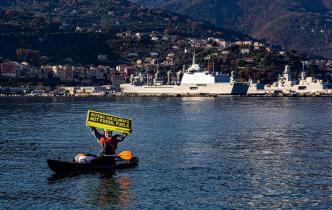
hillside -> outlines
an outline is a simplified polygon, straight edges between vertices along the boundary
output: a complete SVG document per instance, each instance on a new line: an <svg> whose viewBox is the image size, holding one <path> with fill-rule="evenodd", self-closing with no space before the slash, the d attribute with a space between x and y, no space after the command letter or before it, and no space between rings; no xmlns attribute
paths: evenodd
<svg viewBox="0 0 332 210"><path fill-rule="evenodd" d="M113 62L118 63L125 62L126 58L122 55L135 52L141 55L150 53L154 48L161 52L170 47L165 45L162 49L149 39L150 34L157 34L181 37L204 37L215 36L223 38L227 40L235 40L242 35L216 27L210 24L194 20L186 16L174 14L170 12L159 9L146 9L126 1L108 0L100 0L96 1L84 0L55 0L51 1L43 0L26 0L22 1L12 0L1 1L0 15L0 57L14 59L18 57L18 49L24 49L23 51L28 53L30 57L42 57L44 62L59 63L70 61L74 63L93 64L98 63L97 59L98 55L106 55ZM119 38L118 33L129 32L133 34L140 32L147 34L135 41ZM36 63L35 58L28 59L31 63Z"/></svg>
<svg viewBox="0 0 332 210"><path fill-rule="evenodd" d="M277 44L289 50L297 50L310 54L321 55L332 59L332 1L328 0L183 0L179 1L175 0L147 0L146 2L149 6L166 8L166 9L188 15L195 18L207 21L222 27L248 34L255 38L265 40L271 43ZM137 3L139 0L133 0Z"/></svg>

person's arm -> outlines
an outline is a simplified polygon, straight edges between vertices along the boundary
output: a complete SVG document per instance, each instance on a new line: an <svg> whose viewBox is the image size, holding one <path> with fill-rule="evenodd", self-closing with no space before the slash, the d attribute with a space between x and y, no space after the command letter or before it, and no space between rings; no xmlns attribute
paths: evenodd
<svg viewBox="0 0 332 210"><path fill-rule="evenodd" d="M102 135L99 133L95 127L89 127L89 128L91 132L96 138L99 142L99 139Z"/></svg>
<svg viewBox="0 0 332 210"><path fill-rule="evenodd" d="M117 139L118 142L121 142L129 135L125 133L121 134L123 135L117 134L113 136L116 140Z"/></svg>

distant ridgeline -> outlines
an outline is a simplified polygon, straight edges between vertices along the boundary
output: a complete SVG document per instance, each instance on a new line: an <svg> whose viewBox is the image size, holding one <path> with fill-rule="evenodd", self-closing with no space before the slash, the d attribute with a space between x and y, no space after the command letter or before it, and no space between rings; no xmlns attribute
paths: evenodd
<svg viewBox="0 0 332 210"><path fill-rule="evenodd" d="M332 59L332 0L258 0L254 1L242 0L183 0L179 1L175 0L146 0L145 5L153 7L157 7L166 9L183 14L186 14L194 18L205 20L222 27L248 34L257 39L264 39L270 42L284 47L289 50L296 49L310 54L321 55L326 57ZM132 1L140 4L141 0L132 0Z"/></svg>
<svg viewBox="0 0 332 210"><path fill-rule="evenodd" d="M2 46L0 50L0 57L13 59L17 58L16 50L21 48L26 49L36 50L40 52L40 56L44 56L43 62L63 63L69 60L76 63L91 64L99 64L98 55L106 55L115 63L121 63L129 60L121 54L122 53L138 53L139 57L150 53L152 49L159 49L160 51L169 51L172 46L164 43L162 47L154 45L152 41L143 36L139 41L125 40L119 39L115 34L126 31L151 33L152 32L158 32L162 34L175 35L182 37L204 37L215 36L222 37L228 40L234 40L244 36L240 34L225 30L203 22L199 22L185 16L175 14L158 9L154 10L142 8L139 6L126 1L104 0L93 1L89 0L55 0L51 1L41 0L11 0L2 1L0 11L0 45ZM123 46L120 53L118 47L122 45Z"/></svg>

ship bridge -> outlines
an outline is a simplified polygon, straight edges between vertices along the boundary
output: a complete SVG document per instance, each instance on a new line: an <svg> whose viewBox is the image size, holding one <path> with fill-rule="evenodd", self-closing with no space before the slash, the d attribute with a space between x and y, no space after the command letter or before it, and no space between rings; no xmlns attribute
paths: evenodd
<svg viewBox="0 0 332 210"><path fill-rule="evenodd" d="M202 71L199 65L199 64L196 63L195 57L195 53L194 53L192 65L187 69L183 75L181 82L181 84L212 84L222 82L229 82L230 80L229 76L227 75L215 73L211 74L213 73L206 71Z"/></svg>

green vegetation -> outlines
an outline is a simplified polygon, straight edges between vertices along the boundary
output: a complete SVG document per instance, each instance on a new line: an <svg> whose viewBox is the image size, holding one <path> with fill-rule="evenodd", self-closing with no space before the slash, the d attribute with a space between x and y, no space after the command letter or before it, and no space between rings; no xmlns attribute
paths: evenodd
<svg viewBox="0 0 332 210"><path fill-rule="evenodd" d="M255 38L265 40L271 43L277 44L289 50L295 49L310 55L320 55L328 58L332 58L332 5L331 0L258 0L254 1L242 0L183 0L179 1L171 0L157 0L155 1L146 1L153 7L159 7L190 16L197 19L205 20L222 27L248 34ZM140 0L131 0L137 4Z"/></svg>

